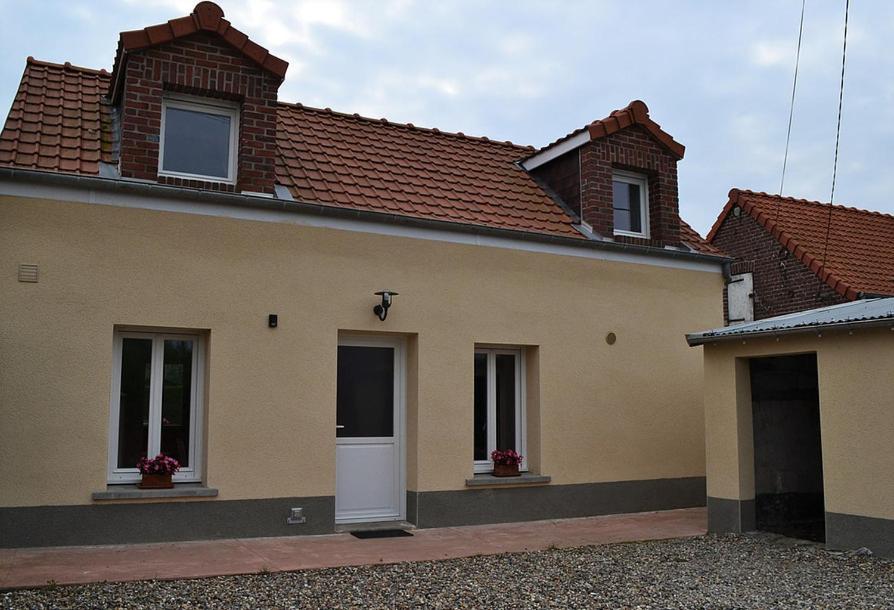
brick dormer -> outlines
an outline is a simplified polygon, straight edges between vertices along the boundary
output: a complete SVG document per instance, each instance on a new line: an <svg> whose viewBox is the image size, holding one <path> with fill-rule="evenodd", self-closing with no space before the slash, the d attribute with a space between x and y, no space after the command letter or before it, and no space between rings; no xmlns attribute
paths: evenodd
<svg viewBox="0 0 894 610"><path fill-rule="evenodd" d="M277 91L284 78L288 64L250 40L227 21L220 7L211 2L200 2L190 15L161 24L121 34L108 96L117 112L119 132L119 171L123 177L154 181L166 184L235 192L274 193L276 159Z"/></svg>
<svg viewBox="0 0 894 610"><path fill-rule="evenodd" d="M553 143L522 161L522 166L558 196L577 219L599 236L623 242L660 247L681 245L676 163L683 158L685 148L650 119L647 105L637 100L626 107L586 126Z"/></svg>

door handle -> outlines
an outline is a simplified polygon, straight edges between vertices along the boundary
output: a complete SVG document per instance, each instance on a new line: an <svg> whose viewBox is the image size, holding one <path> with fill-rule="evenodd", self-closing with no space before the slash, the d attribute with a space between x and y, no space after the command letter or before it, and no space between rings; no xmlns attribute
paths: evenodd
<svg viewBox="0 0 894 610"><path fill-rule="evenodd" d="M337 429L343 429L346 427L343 425L338 425L337 423L336 428Z"/></svg>

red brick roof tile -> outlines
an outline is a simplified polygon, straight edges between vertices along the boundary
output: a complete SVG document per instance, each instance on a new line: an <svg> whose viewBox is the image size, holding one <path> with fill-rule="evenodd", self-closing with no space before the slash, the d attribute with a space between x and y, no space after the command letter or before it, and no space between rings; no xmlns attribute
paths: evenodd
<svg viewBox="0 0 894 610"><path fill-rule="evenodd" d="M20 85L0 137L0 164L37 169L90 174L98 174L100 161L113 163L113 150L110 107L103 101L103 93L107 90L110 77L105 70L97 71L65 64L61 65L38 61L29 56Z"/></svg>
<svg viewBox="0 0 894 610"><path fill-rule="evenodd" d="M531 149L512 144L456 134L295 105L282 104L279 110L278 144L280 153L276 181L288 187L297 199L318 201L332 205L558 235L582 237L572 226L572 220L515 161Z"/></svg>
<svg viewBox="0 0 894 610"><path fill-rule="evenodd" d="M530 147L342 113L282 103L278 107L278 142L277 183L288 188L296 199L334 206L582 239L587 239L573 227L574 220L516 162L534 149ZM106 72L29 60L13 105L0 138L0 165L97 176L100 162L116 163L112 134L112 113L105 97L111 76ZM713 254L717 252L684 223L682 240L700 252Z"/></svg>
<svg viewBox="0 0 894 610"><path fill-rule="evenodd" d="M284 80L288 66L287 62L273 55L265 48L250 40L247 35L233 27L229 21L225 19L223 10L215 3L205 0L197 4L190 15L141 29L121 33L113 70L113 74L119 74L123 67L127 53L162 44L200 32L209 32L219 36L230 45L241 52L264 69ZM115 99L115 94L111 91L111 97ZM116 83L111 84L116 87Z"/></svg>
<svg viewBox="0 0 894 610"><path fill-rule="evenodd" d="M661 129L660 125L653 121L650 117L647 105L640 100L634 100L625 108L611 112L606 118L597 120L583 127L573 131L528 155L530 157L555 146L585 131L589 132L590 141L605 137L632 125L639 125L645 129L663 146L679 159L683 158L685 151L685 147L674 140L672 136Z"/></svg>
<svg viewBox="0 0 894 610"><path fill-rule="evenodd" d="M726 255L721 250L702 238L700 234L687 223L680 218L680 239L684 244L697 251L707 254L722 256Z"/></svg>
<svg viewBox="0 0 894 610"><path fill-rule="evenodd" d="M708 242L712 242L723 221L736 204L758 222L786 249L839 294L850 299L858 298L860 292L872 295L894 295L894 216L838 205L833 205L758 192L731 189L728 201L707 237ZM827 230L832 210L827 253L824 258Z"/></svg>

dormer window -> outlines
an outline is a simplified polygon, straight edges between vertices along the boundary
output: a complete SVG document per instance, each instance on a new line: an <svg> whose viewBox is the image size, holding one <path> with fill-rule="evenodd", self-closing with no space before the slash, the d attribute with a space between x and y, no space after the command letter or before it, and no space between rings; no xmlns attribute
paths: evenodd
<svg viewBox="0 0 894 610"><path fill-rule="evenodd" d="M236 163L238 152L238 126L239 112L237 107L223 102L217 103L184 98L167 98L163 100L159 158L159 175L235 184L236 178Z"/></svg>
<svg viewBox="0 0 894 610"><path fill-rule="evenodd" d="M649 237L648 216L648 180L644 175L616 170L613 174L612 184L613 188L613 204L614 234L638 237Z"/></svg>

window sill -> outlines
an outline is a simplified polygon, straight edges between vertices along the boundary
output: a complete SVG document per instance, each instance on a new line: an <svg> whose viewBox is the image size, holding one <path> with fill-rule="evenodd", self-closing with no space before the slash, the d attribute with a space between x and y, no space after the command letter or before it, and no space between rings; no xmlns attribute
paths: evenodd
<svg viewBox="0 0 894 610"><path fill-rule="evenodd" d="M620 236L641 239L650 239L650 235L645 233L628 232L626 231L618 230L613 232L613 236Z"/></svg>
<svg viewBox="0 0 894 610"><path fill-rule="evenodd" d="M532 485L548 485L551 481L551 477L547 475L540 475L532 473L523 473L519 476L511 477L497 477L489 473L476 474L470 479L466 479L465 483L466 487L499 486Z"/></svg>
<svg viewBox="0 0 894 610"><path fill-rule="evenodd" d="M106 490L93 492L91 497L95 501L119 500L128 499L177 498L204 497L216 497L219 493L217 489L205 487L197 483L180 483L169 489L139 489L136 484L128 485L109 485Z"/></svg>

